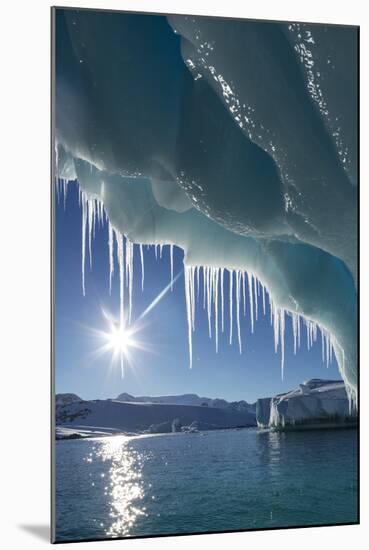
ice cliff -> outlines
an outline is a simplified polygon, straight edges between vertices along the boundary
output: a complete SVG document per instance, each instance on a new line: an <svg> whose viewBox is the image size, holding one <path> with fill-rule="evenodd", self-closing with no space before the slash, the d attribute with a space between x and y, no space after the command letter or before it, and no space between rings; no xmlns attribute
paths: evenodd
<svg viewBox="0 0 369 550"><path fill-rule="evenodd" d="M256 413L257 425L262 428L310 427L329 426L343 426L348 424L353 425L356 421L356 412L351 409L343 381L312 379L301 384L296 389L272 398L265 398L257 400Z"/></svg>
<svg viewBox="0 0 369 550"><path fill-rule="evenodd" d="M143 283L144 269L144 245L179 246L184 250L185 278L190 364L197 297L200 284L209 316L209 332L218 347L218 330L223 330L225 310L231 319L230 341L236 340L242 352L239 324L240 309L248 307L252 328L257 316L257 301L269 299L276 349L280 349L283 368L285 318L291 317L296 349L300 342L300 325L304 322L309 346L320 336L325 359L329 361L334 350L349 397L355 402L357 378L357 272L357 75L357 31L354 27L240 21L188 16L153 16L57 8L56 13L55 175L66 194L68 181L79 180L82 213L82 290L87 259L92 262L92 235L100 219L108 223L111 277L114 271L113 250L117 248L121 295L121 323L132 316L133 253L141 253ZM223 296L223 276L230 277L230 296ZM124 297L124 280L128 283L128 305Z"/></svg>

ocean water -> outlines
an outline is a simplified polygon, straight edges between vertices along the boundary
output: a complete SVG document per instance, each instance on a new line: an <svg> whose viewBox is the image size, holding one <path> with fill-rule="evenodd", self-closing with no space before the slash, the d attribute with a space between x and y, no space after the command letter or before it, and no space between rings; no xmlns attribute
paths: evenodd
<svg viewBox="0 0 369 550"><path fill-rule="evenodd" d="M56 541L172 534L344 523L357 522L357 431L348 429L289 432L284 433L243 429L190 434L171 434L130 438L123 436L96 439L56 441Z"/></svg>

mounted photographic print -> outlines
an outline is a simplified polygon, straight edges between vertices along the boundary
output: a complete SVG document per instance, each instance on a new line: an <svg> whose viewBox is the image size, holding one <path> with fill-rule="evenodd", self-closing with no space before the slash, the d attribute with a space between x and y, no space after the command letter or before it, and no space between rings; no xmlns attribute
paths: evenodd
<svg viewBox="0 0 369 550"><path fill-rule="evenodd" d="M351 524L358 523L358 64L359 28L351 26L65 8L52 8L52 197L53 267L52 464L52 541L63 542Z"/></svg>

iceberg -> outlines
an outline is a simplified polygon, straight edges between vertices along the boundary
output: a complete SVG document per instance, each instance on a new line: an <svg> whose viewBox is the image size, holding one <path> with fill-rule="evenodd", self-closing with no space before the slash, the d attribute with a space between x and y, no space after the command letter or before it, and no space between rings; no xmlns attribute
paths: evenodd
<svg viewBox="0 0 369 550"><path fill-rule="evenodd" d="M56 12L55 176L59 193L67 193L69 182L78 180L82 213L82 289L85 293L84 274L88 257L92 267L93 234L99 223L109 223L110 281L115 271L113 251L117 248L121 321L132 316L133 255L140 253L144 285L144 245L177 247L183 248L190 366L198 289L201 285L209 319L209 334L218 348L218 331L224 328L224 314L232 318L230 337L242 349L239 320L240 310L248 306L252 329L258 313L258 300L270 306L275 349L280 351L283 376L285 319L291 316L296 350L300 342L301 325L305 326L309 347L320 336L323 356L328 363L335 354L350 402L357 404L357 77L356 73L357 29L353 27L244 21L189 16L159 16L57 8ZM230 295L224 297L223 282L226 275L230 281ZM128 286L128 303L124 295L125 281Z"/></svg>
<svg viewBox="0 0 369 550"><path fill-rule="evenodd" d="M352 410L343 381L331 380L311 379L301 384L295 390L269 398L258 399L256 407L256 420L259 428L269 428L282 429L293 428L342 427L356 425L357 418L356 411Z"/></svg>

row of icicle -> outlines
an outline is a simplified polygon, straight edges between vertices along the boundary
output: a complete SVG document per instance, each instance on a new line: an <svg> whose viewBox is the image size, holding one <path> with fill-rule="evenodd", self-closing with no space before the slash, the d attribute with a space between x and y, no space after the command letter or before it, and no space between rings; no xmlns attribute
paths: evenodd
<svg viewBox="0 0 369 550"><path fill-rule="evenodd" d="M332 362L333 356L333 345L329 333L320 327L313 321L304 318L297 313L288 311L274 303L266 288L254 274L242 270L203 266L185 266L185 289L190 360L190 366L192 366L192 334L195 330L195 315L196 303L199 299L200 286L203 287L202 295L203 307L207 310L209 338L214 338L216 352L218 352L219 342L219 330L224 331L224 312L228 308L229 320L229 343L232 344L233 340L234 318L236 327L239 352L242 353L241 323L241 310L244 316L249 312L251 332L254 333L254 324L258 318L260 300L264 317L267 309L266 304L268 300L270 319L274 334L274 344L275 352L281 351L281 374L283 380L285 352L285 334L286 316L291 316L293 336L294 354L300 348L301 338L301 323L306 326L307 349L311 348L318 338L318 329L321 333L322 359L328 367ZM225 272L228 277L228 304L225 308L225 295L224 286Z"/></svg>
<svg viewBox="0 0 369 550"><path fill-rule="evenodd" d="M219 347L219 331L224 332L225 311L228 310L229 322L229 345L234 342L234 323L236 329L239 352L242 353L241 321L241 312L246 316L248 310L252 334L259 314L259 301L264 317L267 313L267 301L269 305L270 322L273 328L275 352L281 351L281 372L282 380L284 372L286 315L291 317L292 325L294 354L299 349L301 341L301 322L305 325L308 350L317 340L319 330L321 335L322 359L328 367L332 362L333 354L333 346L329 333L313 321L304 318L297 313L288 311L274 303L266 288L254 274L242 270L203 266L184 266L184 280L188 330L189 363L192 368L192 334L195 330L195 318L196 304L200 299L200 292L202 288L202 304L207 313L209 337L215 340L215 349L218 354ZM134 244L112 226L107 216L102 202L96 198L90 198L79 186L79 203L82 209L82 291L85 296L85 279L86 251L88 247L89 265L92 269L92 243L97 227L108 223L109 275L109 289L111 294L115 266L114 255L116 242L116 252L119 274L120 316L119 320L121 327L132 322L132 301L134 278L134 250L139 248L141 268L141 288L144 289L144 245ZM57 183L57 197L64 193L64 204L67 191L67 183L60 179ZM171 289L173 287L173 245L169 244ZM156 258L162 258L163 244L154 245ZM128 287L128 314L125 319L125 287ZM225 273L228 277L228 304L226 304L225 287ZM123 356L121 356L121 366L123 371Z"/></svg>

